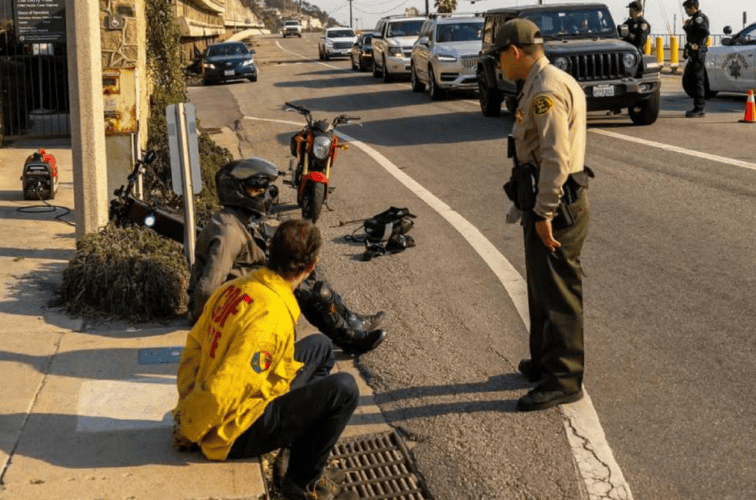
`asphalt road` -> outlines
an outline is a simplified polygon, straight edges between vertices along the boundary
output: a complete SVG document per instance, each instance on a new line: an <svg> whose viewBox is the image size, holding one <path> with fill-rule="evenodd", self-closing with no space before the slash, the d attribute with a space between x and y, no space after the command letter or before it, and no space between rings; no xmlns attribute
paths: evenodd
<svg viewBox="0 0 756 500"><path fill-rule="evenodd" d="M752 308L756 271L752 250L756 203L756 158L753 147L755 125L737 123L743 115L745 96L723 95L709 102L705 119L685 119L682 114L693 105L674 76L664 76L661 118L651 127L634 127L625 115L590 114L586 162L598 175L591 187L592 223L585 249L586 384L614 455L636 500L756 499L756 427L755 404L756 338ZM479 256L447 221L388 173L361 148L340 152L332 175L335 189L320 225L328 241L322 260L327 275L358 312L388 311L389 338L379 349L361 358L360 365L376 392L375 398L387 420L416 442L414 455L437 500L496 499L577 499L581 493L558 410L525 415L514 412L514 403L528 388L513 368L527 352L527 334L509 296ZM257 41L260 81L189 89L203 128L233 126L255 153L285 168L288 162L288 140L302 118L281 109L285 100L308 106L318 118L344 113L361 116L363 125L344 127L342 132L366 144L476 227L524 277L521 230L502 223L507 204L501 187L509 167L505 159L505 138L512 126L511 117L483 118L474 96L457 96L438 102L411 91L407 81L384 84L367 73L353 72L347 60L317 62L317 39L310 35L297 39L261 38ZM361 262L362 247L343 239L360 225L343 223L373 215L392 205L410 208L418 217L412 233L418 245L402 253Z"/></svg>

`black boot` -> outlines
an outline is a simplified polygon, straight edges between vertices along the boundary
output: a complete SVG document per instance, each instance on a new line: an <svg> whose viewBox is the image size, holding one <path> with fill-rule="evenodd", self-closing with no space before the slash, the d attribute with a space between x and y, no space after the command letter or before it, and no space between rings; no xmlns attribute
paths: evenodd
<svg viewBox="0 0 756 500"><path fill-rule="evenodd" d="M376 329L380 324L385 316L384 311L379 311L378 313L366 316L350 312L347 316L347 322L350 327L356 330L368 331Z"/></svg>
<svg viewBox="0 0 756 500"><path fill-rule="evenodd" d="M380 312L371 316L362 316L350 312L341 297L324 281L318 281L313 285L311 295L314 307L318 312L317 316L311 313L306 318L332 340L335 345L347 353L354 354L362 354L374 349L384 340L386 333L383 329L374 329L384 317L384 313Z"/></svg>

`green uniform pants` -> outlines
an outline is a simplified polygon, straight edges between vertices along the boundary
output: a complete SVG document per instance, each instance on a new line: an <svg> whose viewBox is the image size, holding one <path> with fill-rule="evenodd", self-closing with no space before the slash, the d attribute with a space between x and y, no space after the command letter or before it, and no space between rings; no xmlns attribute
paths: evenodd
<svg viewBox="0 0 756 500"><path fill-rule="evenodd" d="M532 360L542 373L540 388L547 391L560 390L571 393L581 389L584 365L582 269L580 255L589 226L589 207L587 192L584 188L579 197L569 208L574 217L574 223L567 227L563 215L556 215L552 221L552 227L555 239L562 245L553 253L543 244L535 230L535 220L531 211L526 213L523 221L530 324L530 348Z"/></svg>

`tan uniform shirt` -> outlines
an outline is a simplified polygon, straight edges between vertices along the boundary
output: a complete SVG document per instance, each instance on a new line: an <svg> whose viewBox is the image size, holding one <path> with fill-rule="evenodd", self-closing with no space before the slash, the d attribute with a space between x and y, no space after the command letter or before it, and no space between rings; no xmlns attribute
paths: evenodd
<svg viewBox="0 0 756 500"><path fill-rule="evenodd" d="M549 63L544 55L533 65L525 81L516 114L513 132L516 142L517 159L521 162L534 163L539 169L538 192L534 209L535 214L546 219L552 219L563 194L562 187L571 173L581 172L584 166L586 135L586 100L584 92L574 78Z"/></svg>

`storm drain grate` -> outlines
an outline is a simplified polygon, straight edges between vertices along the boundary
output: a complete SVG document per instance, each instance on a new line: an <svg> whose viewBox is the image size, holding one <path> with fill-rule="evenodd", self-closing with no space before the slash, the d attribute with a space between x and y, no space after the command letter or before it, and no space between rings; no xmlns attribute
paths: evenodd
<svg viewBox="0 0 756 500"><path fill-rule="evenodd" d="M420 477L405 445L395 431L373 434L340 439L331 451L331 459L337 461L340 468L348 474L344 486L358 494L360 500L432 500Z"/></svg>

